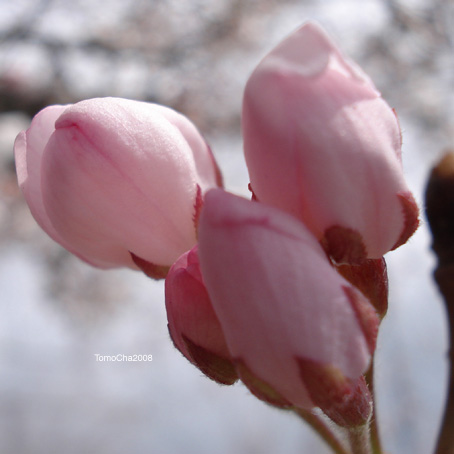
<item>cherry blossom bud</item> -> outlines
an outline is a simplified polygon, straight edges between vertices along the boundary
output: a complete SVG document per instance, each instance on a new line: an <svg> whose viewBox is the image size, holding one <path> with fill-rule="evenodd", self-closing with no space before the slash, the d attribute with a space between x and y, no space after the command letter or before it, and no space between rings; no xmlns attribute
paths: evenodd
<svg viewBox="0 0 454 454"><path fill-rule="evenodd" d="M191 362L209 377L221 384L233 384L238 378L227 347L220 323L214 311L209 297L205 288L200 270L197 252L197 245L192 250L185 253L171 267L165 282L165 294L169 333L177 349Z"/></svg>
<svg viewBox="0 0 454 454"><path fill-rule="evenodd" d="M316 236L333 259L339 263L359 263L367 258L379 259L387 252L406 242L418 226L418 209L404 179L401 161L401 132L395 112L388 106L367 76L352 62L345 59L335 45L317 25L308 22L287 38L262 60L249 79L245 90L243 108L243 125L244 147L253 192L259 201L278 207L299 218Z"/></svg>
<svg viewBox="0 0 454 454"><path fill-rule="evenodd" d="M319 406L327 413L338 414L343 411L338 401L344 401L348 393L352 402L370 402L369 398L360 399L357 383L367 369L375 347L378 325L378 317L368 300L336 271L317 240L302 223L285 213L272 207L233 196L221 190L212 190L207 193L199 224L199 250L200 264L206 287L240 377L256 396L274 405L307 408ZM316 364L315 372L328 381L337 383L330 401L317 398L320 393L314 384L314 368L308 371L302 364ZM359 407L353 403L345 420L357 423L362 417L353 417L350 413ZM364 416L367 412L362 404L360 414Z"/></svg>
<svg viewBox="0 0 454 454"><path fill-rule="evenodd" d="M54 240L85 261L100 268L109 268L122 266L145 269L151 276L164 277L170 266L182 253L190 249L196 242L195 222L201 207L203 194L209 188L221 185L220 174L209 148L193 124L183 116L168 108L143 102L112 98L99 98L80 102L73 105L48 107L37 114L28 130L20 133L15 142L15 152L18 180L33 215L39 224Z"/></svg>

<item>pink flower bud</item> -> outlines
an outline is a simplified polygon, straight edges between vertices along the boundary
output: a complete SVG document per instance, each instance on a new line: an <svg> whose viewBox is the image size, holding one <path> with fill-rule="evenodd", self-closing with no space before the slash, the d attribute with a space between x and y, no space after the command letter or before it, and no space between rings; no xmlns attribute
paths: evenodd
<svg viewBox="0 0 454 454"><path fill-rule="evenodd" d="M316 24L307 23L287 38L262 60L249 79L244 93L243 116L244 149L253 192L259 201L281 208L303 221L322 243L329 254L338 262L359 263L366 258L379 258L389 251L406 242L418 226L418 209L404 179L401 162L401 133L396 115L381 97L371 81L353 62L347 61L333 43Z"/></svg>
<svg viewBox="0 0 454 454"><path fill-rule="evenodd" d="M202 196L207 189L221 184L219 171L209 148L193 124L183 116L168 108L142 102L111 98L86 100L70 106L50 106L36 115L29 129L19 134L15 144L15 151L18 180L33 215L42 228L56 241L82 259L101 269L122 266L147 268L151 275L165 275L168 268L182 253L190 249L196 242L195 221L201 208Z"/></svg>
<svg viewBox="0 0 454 454"><path fill-rule="evenodd" d="M165 294L169 333L177 349L191 362L209 377L221 384L233 384L238 378L227 347L220 323L214 311L209 297L205 288L200 270L197 252L197 245L192 250L185 253L171 267L165 282Z"/></svg>
<svg viewBox="0 0 454 454"><path fill-rule="evenodd" d="M219 190L212 190L207 194L199 225L199 250L200 264L206 287L240 377L256 396L275 405L308 408L318 405L311 396L320 394L313 387L313 380L307 380L302 376L301 363L311 361L319 365L318 373L325 368L332 374L333 369L346 384L355 383L367 369L375 346L379 319L370 303L335 270L317 240L302 223L285 213L263 204L245 200ZM330 410L329 402L324 402L325 410ZM338 386L344 394L346 386ZM340 411L336 403L336 414Z"/></svg>

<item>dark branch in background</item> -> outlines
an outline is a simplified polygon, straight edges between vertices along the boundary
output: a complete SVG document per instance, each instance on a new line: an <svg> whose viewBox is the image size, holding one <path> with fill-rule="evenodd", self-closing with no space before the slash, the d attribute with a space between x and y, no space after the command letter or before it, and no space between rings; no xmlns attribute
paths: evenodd
<svg viewBox="0 0 454 454"><path fill-rule="evenodd" d="M448 386L448 395L443 422L435 454L454 454L454 327L454 153L447 153L432 171L426 191L426 212L433 237L432 247L438 258L438 264L434 276L444 300L450 329L450 346L447 359L450 365L450 372Z"/></svg>

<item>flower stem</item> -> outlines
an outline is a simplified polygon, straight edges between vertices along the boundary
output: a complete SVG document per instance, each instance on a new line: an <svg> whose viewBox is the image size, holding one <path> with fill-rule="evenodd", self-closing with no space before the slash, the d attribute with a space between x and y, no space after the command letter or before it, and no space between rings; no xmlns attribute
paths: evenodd
<svg viewBox="0 0 454 454"><path fill-rule="evenodd" d="M370 435L368 424L349 429L349 438L351 449L351 454L372 454Z"/></svg>
<svg viewBox="0 0 454 454"><path fill-rule="evenodd" d="M334 453L339 454L351 454L349 450L345 446L329 425L328 423L324 421L322 417L308 410L298 409L300 408L295 408L295 412L313 428L326 443L330 446Z"/></svg>
<svg viewBox="0 0 454 454"><path fill-rule="evenodd" d="M376 409L376 400L374 382L374 365L373 361L371 365L365 376L366 380L373 398L373 407L370 425L370 441L372 450L372 454L383 454L379 433L377 418Z"/></svg>

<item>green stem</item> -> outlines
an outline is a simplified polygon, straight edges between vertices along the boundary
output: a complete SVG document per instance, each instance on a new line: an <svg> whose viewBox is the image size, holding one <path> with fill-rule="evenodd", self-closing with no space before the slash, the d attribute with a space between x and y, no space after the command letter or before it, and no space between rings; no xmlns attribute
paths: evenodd
<svg viewBox="0 0 454 454"><path fill-rule="evenodd" d="M367 382L373 399L373 407L370 424L370 441L372 450L372 454L383 454L379 433L377 418L376 409L376 400L374 382L374 367L372 362L370 367L365 376Z"/></svg>
<svg viewBox="0 0 454 454"><path fill-rule="evenodd" d="M306 410L295 408L294 411L313 428L326 443L330 446L334 453L339 454L352 454L346 448L339 438L334 432L328 424L318 415L308 410Z"/></svg>

